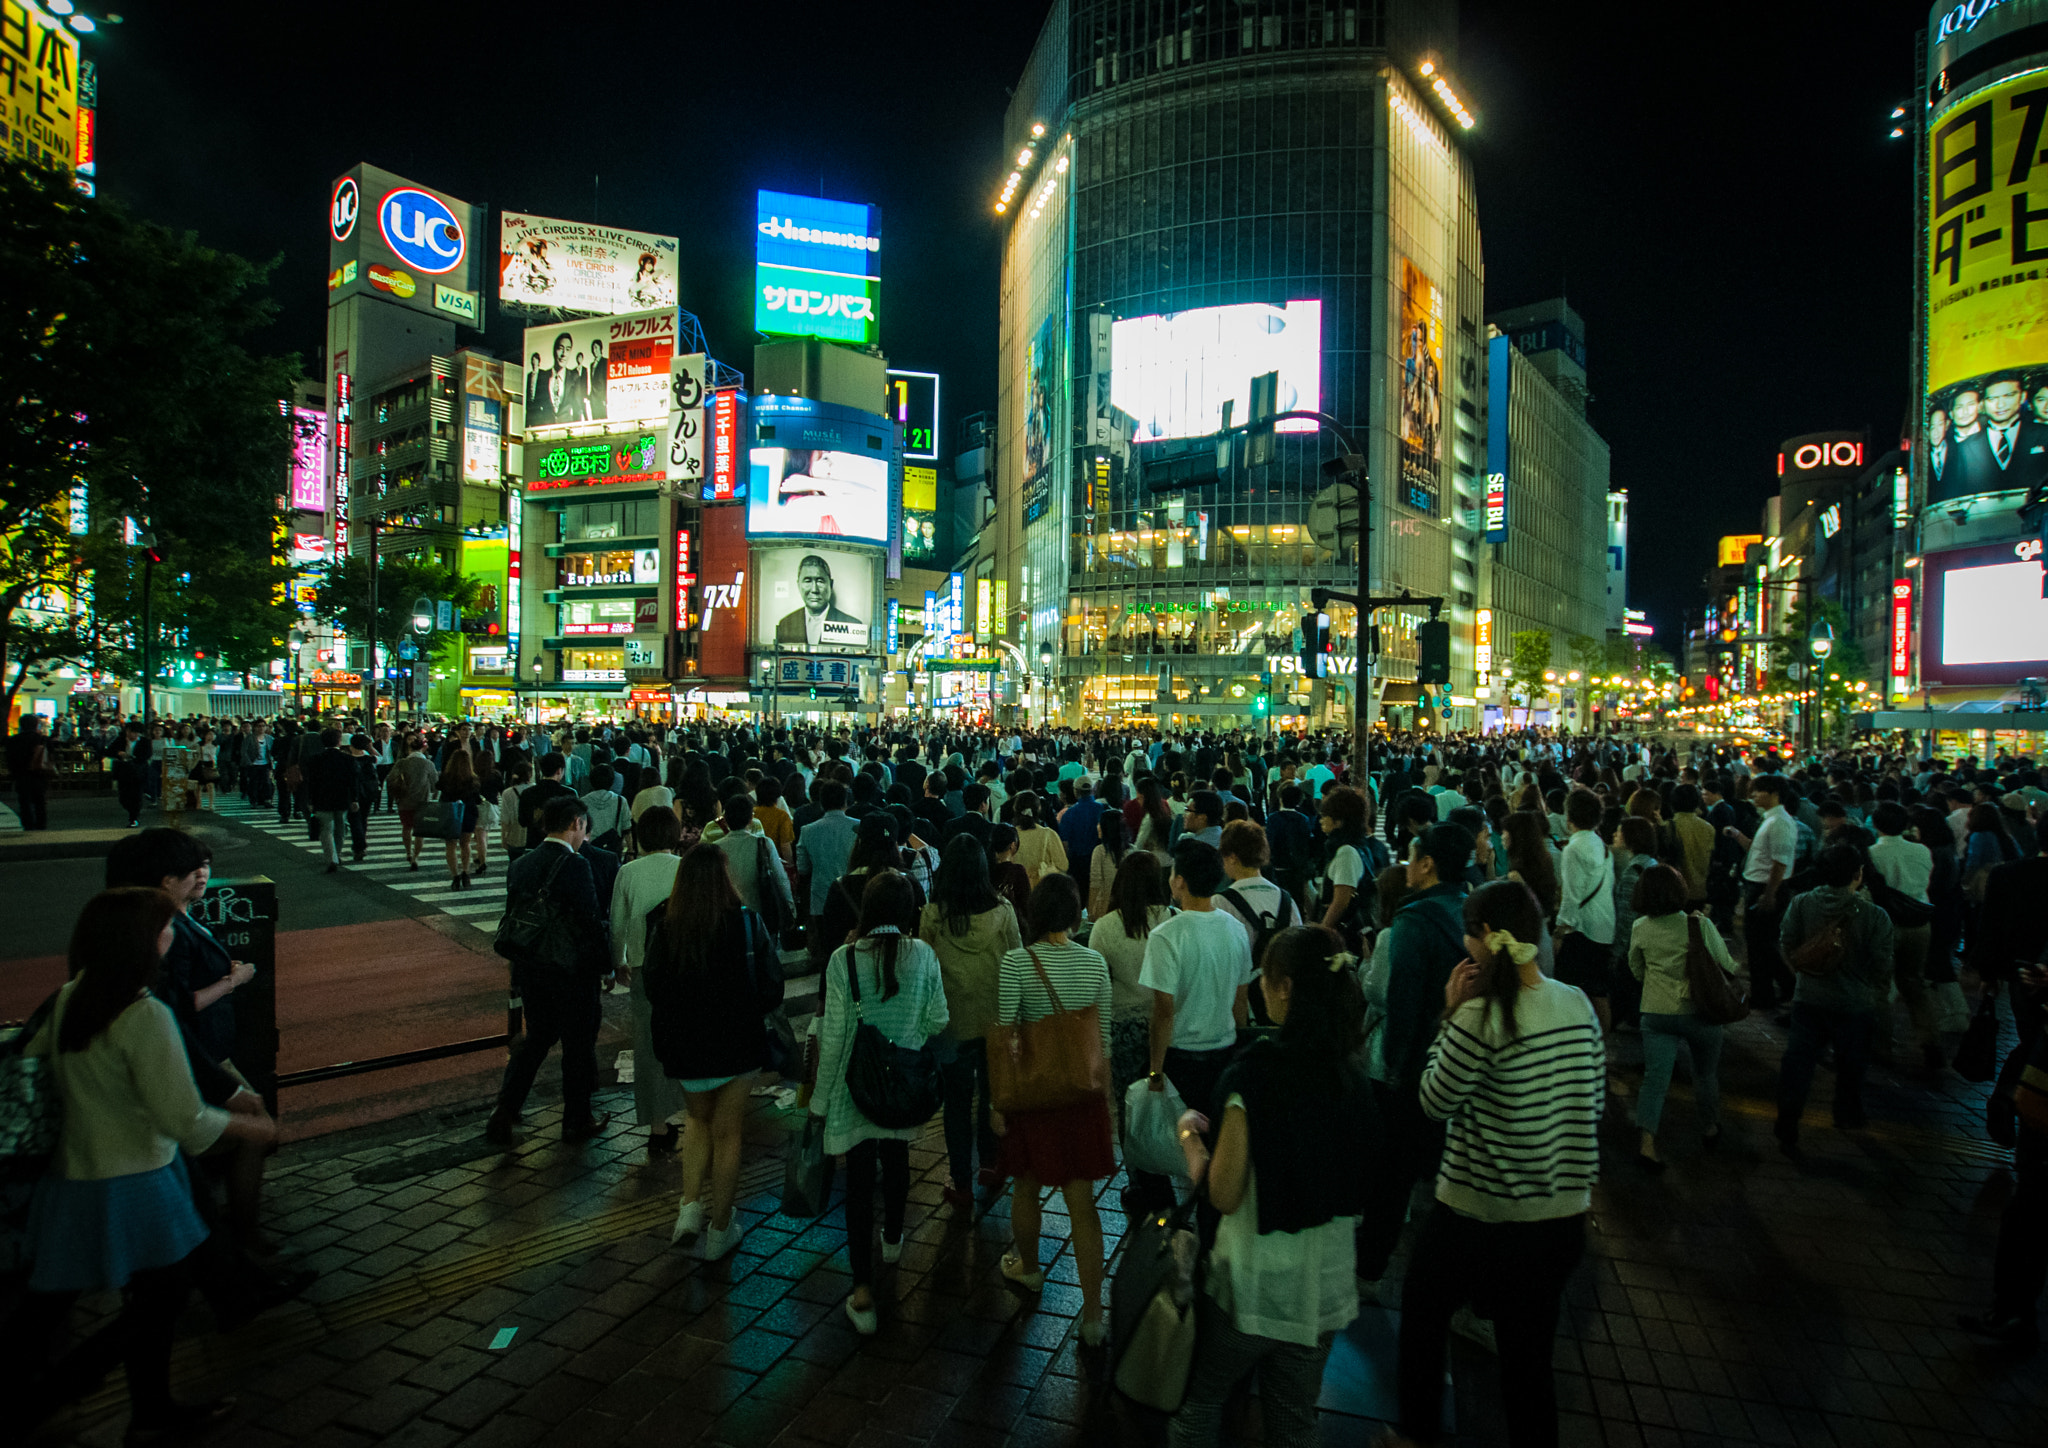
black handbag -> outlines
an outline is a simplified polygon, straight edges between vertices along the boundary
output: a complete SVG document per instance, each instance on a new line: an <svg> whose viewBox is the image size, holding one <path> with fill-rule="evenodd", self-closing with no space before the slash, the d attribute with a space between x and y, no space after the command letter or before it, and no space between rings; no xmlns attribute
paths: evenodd
<svg viewBox="0 0 2048 1448"><path fill-rule="evenodd" d="M766 1011L763 1018L767 1068L785 1079L791 1078L801 1070L804 1057L802 1048L784 1005L779 1001ZM759 996L769 993L763 987L755 944L755 933L746 917L751 913L742 907L742 926L746 941L746 961L749 984ZM775 949L772 931L769 936L769 949ZM775 990L781 990L779 975Z"/></svg>
<svg viewBox="0 0 2048 1448"><path fill-rule="evenodd" d="M553 884L570 857L565 851L536 892L510 906L503 917L493 944L497 954L515 962L572 970L581 957L582 943L578 929L554 906L551 896Z"/></svg>
<svg viewBox="0 0 2048 1448"><path fill-rule="evenodd" d="M845 1078L853 1103L871 1123L887 1130L922 1126L938 1111L942 1095L942 1081L936 1051L928 1039L916 1050L894 1044L877 1028L865 1022L858 980L857 946L846 947L849 983L856 1024Z"/></svg>
<svg viewBox="0 0 2048 1448"><path fill-rule="evenodd" d="M1110 1357L1115 1387L1134 1401L1168 1415L1179 1411L1190 1378L1197 1337L1197 1311L1202 1263L1198 1237L1189 1226L1200 1191L1170 1211L1149 1213L1130 1230L1110 1285Z"/></svg>
<svg viewBox="0 0 2048 1448"><path fill-rule="evenodd" d="M775 888L773 862L770 858L770 851L775 847L763 836L756 839L757 894L760 901L760 914L771 941L779 941L788 922L787 916L780 894Z"/></svg>

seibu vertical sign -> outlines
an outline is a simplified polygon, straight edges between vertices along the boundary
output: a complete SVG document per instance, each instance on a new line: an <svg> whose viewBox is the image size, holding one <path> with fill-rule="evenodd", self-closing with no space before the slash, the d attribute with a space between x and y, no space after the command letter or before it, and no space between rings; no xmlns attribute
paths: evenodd
<svg viewBox="0 0 2048 1448"><path fill-rule="evenodd" d="M1891 642L1891 672L1895 694L1904 692L1911 673L1911 628L1912 584L1909 579L1901 578L1894 581L1892 593Z"/></svg>

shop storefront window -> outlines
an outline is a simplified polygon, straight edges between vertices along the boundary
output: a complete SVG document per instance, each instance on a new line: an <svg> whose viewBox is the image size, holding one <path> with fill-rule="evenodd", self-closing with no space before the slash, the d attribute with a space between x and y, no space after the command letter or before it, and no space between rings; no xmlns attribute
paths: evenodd
<svg viewBox="0 0 2048 1448"><path fill-rule="evenodd" d="M639 499L635 500L571 504L563 509L561 538L566 543L658 536L661 531L660 499Z"/></svg>
<svg viewBox="0 0 2048 1448"><path fill-rule="evenodd" d="M622 651L617 649L568 649L563 652L562 682L569 683L620 682L625 682L624 658Z"/></svg>
<svg viewBox="0 0 2048 1448"><path fill-rule="evenodd" d="M652 548L628 549L563 554L560 559L559 586L576 587L630 585L654 585L660 583L660 551Z"/></svg>
<svg viewBox="0 0 2048 1448"><path fill-rule="evenodd" d="M620 636L637 632L652 632L658 628L658 599L651 598L577 599L559 605L561 637Z"/></svg>

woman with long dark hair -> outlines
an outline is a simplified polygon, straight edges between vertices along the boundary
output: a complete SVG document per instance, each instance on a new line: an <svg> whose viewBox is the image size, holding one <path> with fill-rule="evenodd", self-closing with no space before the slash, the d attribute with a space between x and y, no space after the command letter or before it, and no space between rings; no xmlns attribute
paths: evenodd
<svg viewBox="0 0 2048 1448"><path fill-rule="evenodd" d="M1003 1171L1013 1179L1011 1207L1013 1247L999 1267L1006 1279L1034 1293L1043 1288L1045 1275L1038 1265L1042 1186L1057 1186L1069 1210L1072 1248L1082 1295L1082 1340L1093 1347L1106 1339L1100 1295L1103 1273L1102 1231L1092 1185L1116 1172L1106 1096L1064 1107L994 1116L995 1129L1003 1136ZM1097 951L1070 941L1070 933L1081 921L1079 889L1068 875L1051 872L1031 892L1028 944L1005 954L1000 965L998 1019L1005 1021L1036 1021L1056 1011L1097 1007L1105 1061L1111 1053L1112 990L1106 962Z"/></svg>
<svg viewBox="0 0 2048 1448"><path fill-rule="evenodd" d="M173 1013L150 989L172 940L177 904L160 888L123 887L100 892L82 910L69 947L70 976L24 1051L46 1059L63 1111L61 1135L49 1174L36 1184L28 1225L28 1296L8 1326L6 1360L16 1370L43 1363L81 1293L127 1290L122 1316L50 1366L13 1409L29 1425L96 1384L115 1361L125 1361L131 1412L128 1441L141 1443L191 1431L224 1416L232 1401L182 1407L170 1396L169 1361L174 1325L190 1289L187 1261L209 1233L194 1207L181 1151L195 1157L223 1138L260 1147L275 1140L275 1127L266 1114L206 1106L200 1098Z"/></svg>
<svg viewBox="0 0 2048 1448"><path fill-rule="evenodd" d="M1419 1084L1422 1109L1448 1125L1435 1198L1410 1259L1401 1306L1398 1444L1430 1444L1440 1440L1446 1342L1453 1313L1483 1290L1493 1312L1507 1441L1517 1447L1557 1442L1553 1347L1561 1297L1584 1249L1585 1219L1600 1161L1596 1130L1604 1104L1606 1058L1598 1015L1582 990L1541 975L1536 941L1544 922L1534 895L1519 881L1499 881L1473 892L1463 907L1466 959L1454 969L1445 987L1445 1016Z"/></svg>
<svg viewBox="0 0 2048 1448"><path fill-rule="evenodd" d="M1047 804L1035 796L1018 799L1015 820L1019 841L1016 862L1023 868L1033 890L1047 873L1066 871L1070 864L1058 830L1041 823Z"/></svg>
<svg viewBox="0 0 2048 1448"><path fill-rule="evenodd" d="M1320 925L1291 927L1273 936L1261 964L1267 1012L1280 1032L1255 1044L1224 1072L1215 1094L1222 1113L1213 1161L1202 1142L1211 1122L1193 1110L1182 1116L1180 1138L1192 1179L1203 1183L1221 1219L1207 1265L1196 1354L1186 1399L1168 1432L1173 1448L1216 1444L1224 1403L1242 1380L1257 1372L1267 1443L1318 1444L1316 1400L1333 1338L1358 1315L1354 1234L1364 1215L1369 1167L1381 1151L1381 1130L1369 1086L1352 1059L1362 1039L1363 1001L1341 936Z"/></svg>
<svg viewBox="0 0 2048 1448"><path fill-rule="evenodd" d="M735 1249L745 1232L734 1211L746 1104L755 1073L769 1065L764 1015L782 1001L780 957L758 915L746 909L732 885L723 852L699 847L684 855L665 903L646 919L655 925L642 962L654 1050L663 1070L681 1086L687 1118L682 1144L683 1198L671 1242L703 1237L702 1256L712 1261Z"/></svg>
<svg viewBox="0 0 2048 1448"><path fill-rule="evenodd" d="M1098 818L1098 841L1091 855L1088 906L1090 919L1099 919L1109 908L1109 896L1112 883L1129 847L1128 838L1121 811L1105 809Z"/></svg>
<svg viewBox="0 0 2048 1448"><path fill-rule="evenodd" d="M961 834L946 843L917 932L934 951L940 967L949 1018L941 1049L945 1062L944 1131L951 1175L944 1200L961 1209L971 1209L976 1158L980 1162L979 1179L984 1186L994 1185L1000 1144L992 1129L985 1036L995 1019L1000 961L1004 953L1022 944L1016 912L991 884L987 852L970 835Z"/></svg>
<svg viewBox="0 0 2048 1448"><path fill-rule="evenodd" d="M452 748L437 781L437 794L444 807L456 813L455 831L444 839L444 851L452 889L470 888L470 854L474 835L480 825L482 793L471 752Z"/></svg>
<svg viewBox="0 0 2048 1448"><path fill-rule="evenodd" d="M1508 815L1504 823L1503 833L1510 870L1508 878L1526 885L1538 901L1546 922L1555 915L1560 900L1560 886L1556 860L1550 841L1550 826L1547 816L1533 811L1516 811Z"/></svg>
<svg viewBox="0 0 2048 1448"><path fill-rule="evenodd" d="M822 976L818 1082L809 1111L824 1120L824 1150L844 1162L847 1176L846 1220L852 1288L843 1310L858 1333L871 1336L878 1328L874 1297L874 1193L878 1171L883 1193L881 1260L891 1265L900 1259L909 1182L908 1144L921 1134L923 1125L895 1129L878 1126L861 1113L846 1082L856 1027L870 1025L895 1045L915 1050L948 1026L948 1004L939 961L931 947L915 937L919 906L913 884L899 873L877 873L865 888L856 941L835 950Z"/></svg>
<svg viewBox="0 0 2048 1448"><path fill-rule="evenodd" d="M882 873L902 873L903 853L896 837L894 819L885 813L874 813L859 819L855 841L849 855L845 873L827 890L824 908L814 915L811 929L817 933L812 945L813 961L821 962L836 948L847 941L857 927L863 895L871 880ZM924 903L921 892L917 892L920 909Z"/></svg>
<svg viewBox="0 0 2048 1448"><path fill-rule="evenodd" d="M1172 814L1166 802L1165 791L1156 776L1148 774L1138 781L1136 802L1141 812L1136 827L1135 848L1151 852L1163 866L1171 863Z"/></svg>
<svg viewBox="0 0 2048 1448"><path fill-rule="evenodd" d="M1031 886L1027 872L1017 861L1021 837L1013 824L998 822L991 829L988 851L991 883L1002 897L1009 902L1020 923L1027 919Z"/></svg>
<svg viewBox="0 0 2048 1448"><path fill-rule="evenodd" d="M1125 1094L1132 1083L1148 1073L1149 1029L1153 992L1139 982L1150 931L1166 919L1170 904L1167 876L1149 851L1133 850L1123 858L1109 891L1106 909L1089 932L1089 946L1104 957L1112 982L1110 1076L1121 1138L1125 1114Z"/></svg>

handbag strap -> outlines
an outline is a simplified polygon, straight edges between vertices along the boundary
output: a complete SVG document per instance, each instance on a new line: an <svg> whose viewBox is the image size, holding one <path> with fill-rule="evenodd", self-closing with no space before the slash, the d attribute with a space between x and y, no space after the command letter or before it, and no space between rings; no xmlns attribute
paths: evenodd
<svg viewBox="0 0 2048 1448"><path fill-rule="evenodd" d="M1026 946L1025 950L1032 963L1037 974L1046 991L1056 1013L1064 1013L1066 1009L1060 999L1046 971L1036 955L1034 946Z"/></svg>
<svg viewBox="0 0 2048 1448"><path fill-rule="evenodd" d="M857 943L845 946L848 960L848 975L852 1002L857 1022L864 1022L864 1015L858 979Z"/></svg>

